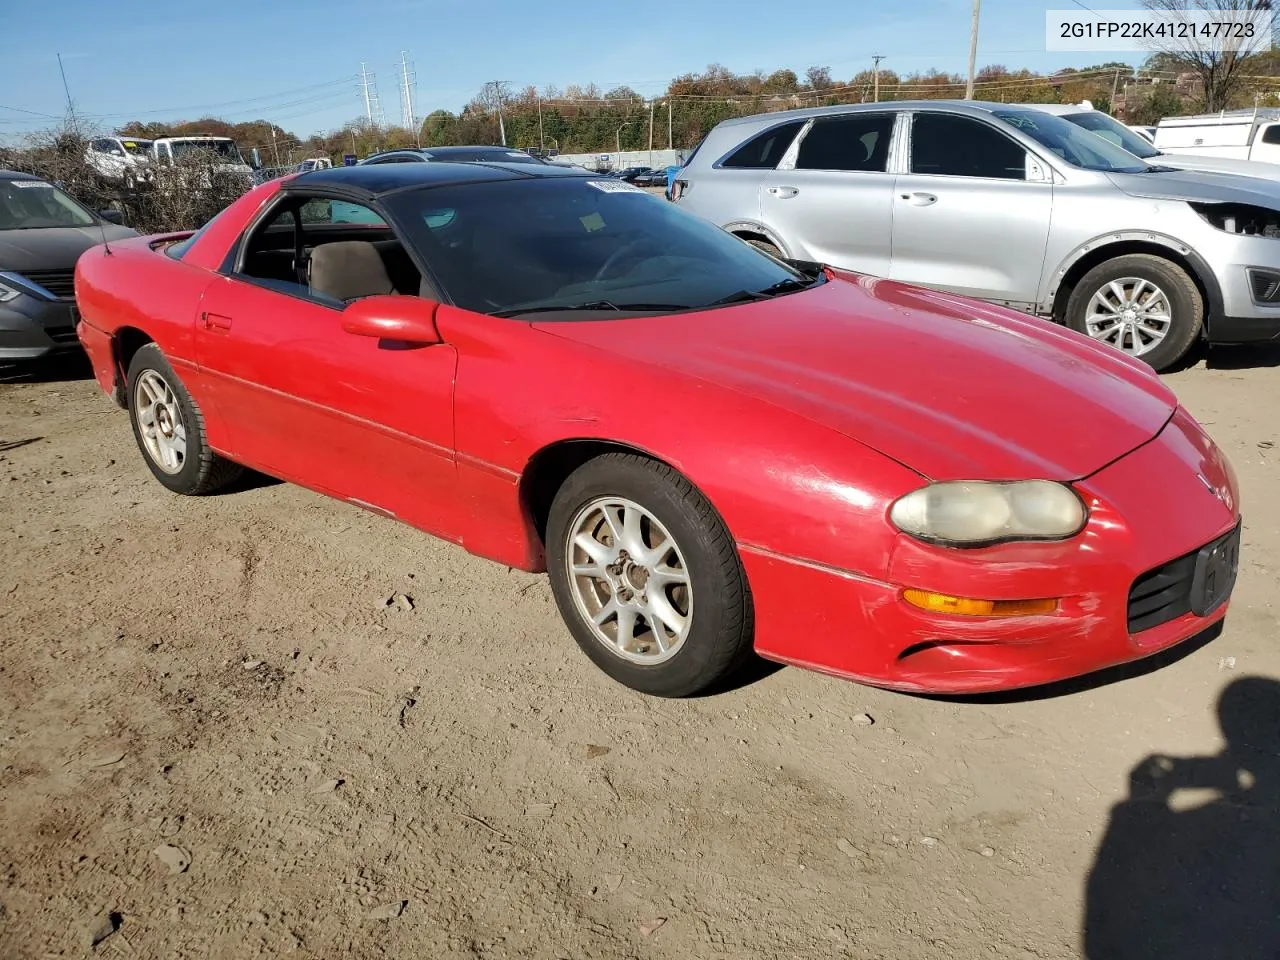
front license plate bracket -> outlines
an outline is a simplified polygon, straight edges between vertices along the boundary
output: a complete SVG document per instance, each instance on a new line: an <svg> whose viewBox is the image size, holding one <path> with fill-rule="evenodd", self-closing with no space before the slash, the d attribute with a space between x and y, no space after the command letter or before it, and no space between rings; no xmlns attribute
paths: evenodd
<svg viewBox="0 0 1280 960"><path fill-rule="evenodd" d="M1197 555L1191 588L1190 604L1192 613L1199 617L1207 616L1219 608L1230 596L1238 576L1241 527L1239 523L1231 532L1202 548Z"/></svg>

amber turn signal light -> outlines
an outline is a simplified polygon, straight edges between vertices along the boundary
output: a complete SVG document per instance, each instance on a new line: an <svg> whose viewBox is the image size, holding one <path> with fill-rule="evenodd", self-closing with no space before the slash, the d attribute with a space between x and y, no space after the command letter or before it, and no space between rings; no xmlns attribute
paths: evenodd
<svg viewBox="0 0 1280 960"><path fill-rule="evenodd" d="M1003 600L988 600L956 597L915 589L906 589L902 597L912 605L929 612L963 616L986 617L1013 617L1043 615L1055 612L1058 606L1057 599Z"/></svg>

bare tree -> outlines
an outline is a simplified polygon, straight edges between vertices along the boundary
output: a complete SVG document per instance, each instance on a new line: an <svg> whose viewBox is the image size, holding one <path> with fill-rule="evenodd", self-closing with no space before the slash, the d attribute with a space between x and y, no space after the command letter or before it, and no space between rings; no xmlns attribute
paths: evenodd
<svg viewBox="0 0 1280 960"><path fill-rule="evenodd" d="M1183 70L1196 74L1200 85L1206 110L1212 112L1225 109L1242 82L1241 68L1249 57L1267 46L1271 39L1266 30L1254 30L1255 36L1219 44L1187 39L1169 40L1158 45L1159 51L1167 55ZM1273 9L1271 0L1142 0L1142 5L1149 10L1166 13L1211 13L1224 20L1261 25L1261 15Z"/></svg>

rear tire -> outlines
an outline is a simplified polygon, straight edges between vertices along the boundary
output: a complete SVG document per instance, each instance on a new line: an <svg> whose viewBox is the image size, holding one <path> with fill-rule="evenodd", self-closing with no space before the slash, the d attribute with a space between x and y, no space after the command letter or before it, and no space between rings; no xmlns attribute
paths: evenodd
<svg viewBox="0 0 1280 960"><path fill-rule="evenodd" d="M553 593L562 616L580 647L607 675L636 691L663 697L686 697L725 682L751 658L754 620L746 576L728 530L708 501L681 475L668 466L634 454L609 453L590 461L568 477L553 500L547 527L548 569Z"/></svg>
<svg viewBox="0 0 1280 960"><path fill-rule="evenodd" d="M164 486L175 493L192 496L213 493L237 479L244 472L241 466L214 453L208 444L203 414L157 345L149 342L137 350L130 363L126 380L127 403L135 439L151 472Z"/></svg>
<svg viewBox="0 0 1280 960"><path fill-rule="evenodd" d="M1181 267L1161 257L1148 254L1129 254L1106 261L1087 272L1074 287L1067 304L1065 319L1069 327L1145 362L1158 371L1168 370L1186 357L1203 329L1205 308L1203 298L1194 281Z"/></svg>

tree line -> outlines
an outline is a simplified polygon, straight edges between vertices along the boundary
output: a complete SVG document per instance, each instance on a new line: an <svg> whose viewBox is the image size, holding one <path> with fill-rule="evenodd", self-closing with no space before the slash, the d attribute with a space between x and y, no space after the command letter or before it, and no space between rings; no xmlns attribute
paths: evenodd
<svg viewBox="0 0 1280 960"><path fill-rule="evenodd" d="M339 164L346 153L361 157L387 149L467 144L496 144L502 141L515 148L574 153L605 153L653 149L691 149L715 124L730 117L802 107L880 101L959 98L965 96L966 78L935 70L901 74L891 69L861 70L849 79L836 79L827 66L812 66L801 76L787 69L738 76L717 63L700 72L676 76L661 95L646 97L626 86L603 90L594 85L554 88L488 86L457 112L438 110L427 115L416 129L376 125L360 117L331 132L302 137L262 119L236 124L214 117L164 124L133 121L118 129L122 135L141 137L203 133L233 137L246 152L256 148L264 166L290 167L309 157L326 157ZM1114 97L1127 92L1124 121L1151 124L1170 114L1277 102L1273 91L1280 90L1280 52L1269 51L1235 60L1229 70L1215 62L1207 79L1196 63L1174 51L1155 54L1139 68L1120 62L1107 62L1045 74L990 64L975 75L975 98L1011 103L1073 103L1088 99L1099 110L1110 111Z"/></svg>

